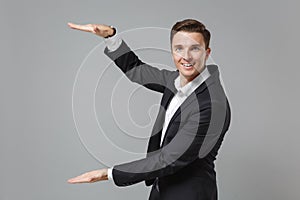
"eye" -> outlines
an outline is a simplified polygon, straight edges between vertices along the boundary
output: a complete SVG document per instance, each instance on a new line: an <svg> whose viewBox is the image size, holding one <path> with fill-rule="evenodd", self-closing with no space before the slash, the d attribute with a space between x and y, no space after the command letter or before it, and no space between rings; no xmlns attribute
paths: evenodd
<svg viewBox="0 0 300 200"><path fill-rule="evenodd" d="M194 51L200 51L200 47L194 46L194 48L193 46L191 50Z"/></svg>
<svg viewBox="0 0 300 200"><path fill-rule="evenodd" d="M183 49L180 47L175 47L174 51L177 52L181 52Z"/></svg>

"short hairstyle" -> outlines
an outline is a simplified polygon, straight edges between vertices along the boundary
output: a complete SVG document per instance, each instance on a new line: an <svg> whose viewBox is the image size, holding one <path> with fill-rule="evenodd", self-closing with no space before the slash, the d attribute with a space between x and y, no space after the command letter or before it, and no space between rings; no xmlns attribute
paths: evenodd
<svg viewBox="0 0 300 200"><path fill-rule="evenodd" d="M184 19L186 20L179 21L173 25L170 35L170 41L172 45L172 41L175 34L180 31L189 32L194 32L201 33L204 39L206 49L209 48L209 44L211 35L209 31L210 30L207 30L204 24L196 20L192 19Z"/></svg>

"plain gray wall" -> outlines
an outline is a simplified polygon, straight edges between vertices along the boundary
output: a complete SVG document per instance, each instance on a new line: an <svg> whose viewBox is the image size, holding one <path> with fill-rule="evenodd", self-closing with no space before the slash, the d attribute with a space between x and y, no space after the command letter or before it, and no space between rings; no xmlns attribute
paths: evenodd
<svg viewBox="0 0 300 200"><path fill-rule="evenodd" d="M230 130L226 136L217 161L217 171L220 200L296 200L300 198L299 185L299 166L300 162L299 131L299 82L298 51L299 43L299 2L290 0L284 1L259 0L245 1L232 0L226 1L118 1L5 1L1 0L0 9L1 35L0 40L1 62L0 83L1 91L0 117L1 123L0 156L0 200L79 199L147 199L149 191L142 183L124 188L118 188L110 181L91 184L69 185L66 180L87 171L104 167L118 161L124 161L142 157L145 150L145 138L150 131L160 95L137 86L122 78L122 74L112 64L107 68L109 61L103 54L102 39L91 34L75 31L68 28L66 22L85 23L102 23L115 25L127 40L129 45L135 48L143 47L143 41L148 41L168 47L168 37L165 30L170 29L175 22L187 18L195 18L204 22L212 34L211 46L213 59L220 67L225 86L232 108L232 122ZM127 153L121 155L105 146L106 142L96 140L94 145L89 134L97 129L90 113L81 114L87 106L93 109L93 102L85 98L84 87L95 90L95 109L98 121L110 140ZM143 50L137 51L143 60L172 67L168 52L153 47L149 51ZM128 109L133 120L139 127L122 127L128 113L120 111L124 108ZM142 29L141 35L135 29L145 27L161 27L161 38ZM96 70L77 75L84 60L91 51L84 68ZM89 76L93 78L102 77L95 89L95 82L88 82ZM133 132L134 136L124 137L123 131ZM141 136L135 135L140 129L144 129ZM102 69L108 69L104 74L100 75ZM145 115L146 109L150 110L149 115ZM115 93L110 93L115 85ZM119 111L120 116L112 116ZM90 127L90 131L81 129ZM81 117L77 122L75 117ZM126 31L133 33L126 35Z"/></svg>

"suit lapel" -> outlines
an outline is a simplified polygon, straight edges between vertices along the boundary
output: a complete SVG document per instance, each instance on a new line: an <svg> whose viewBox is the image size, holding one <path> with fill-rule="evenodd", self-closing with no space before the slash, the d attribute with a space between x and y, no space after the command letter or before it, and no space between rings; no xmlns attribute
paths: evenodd
<svg viewBox="0 0 300 200"><path fill-rule="evenodd" d="M197 100L197 95L200 93L207 87L205 82L203 83L190 95L185 100L182 104L176 111L172 117L169 123L170 125L173 122L176 117L178 117L178 116L192 101Z"/></svg>
<svg viewBox="0 0 300 200"><path fill-rule="evenodd" d="M174 90L176 90L175 87L173 86L174 88L170 87L166 88L162 98L159 110L158 115L156 119L155 123L153 127L150 139L148 145L147 153L150 153L159 149L160 148L160 144L162 132L163 125L164 123L166 110L171 100L174 96L175 95Z"/></svg>
<svg viewBox="0 0 300 200"><path fill-rule="evenodd" d="M168 129L169 127L173 122L182 112L185 109L195 100L199 101L198 100L198 95L204 91L205 89L210 87L210 85L217 81L219 81L219 73L217 69L217 66L213 65L210 65L210 67L208 69L210 73L211 74L209 78L205 81L197 88L195 90L192 94L187 97L187 98L176 111L172 117L167 127L165 135L163 139L162 146L166 145L165 144L165 139L168 133ZM171 100L169 100L168 105L170 101ZM172 98L174 96L173 94ZM176 92L176 87L175 90Z"/></svg>

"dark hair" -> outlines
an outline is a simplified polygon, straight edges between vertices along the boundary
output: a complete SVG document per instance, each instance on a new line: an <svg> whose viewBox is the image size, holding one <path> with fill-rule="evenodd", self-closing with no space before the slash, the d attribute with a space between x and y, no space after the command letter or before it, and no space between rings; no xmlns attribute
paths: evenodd
<svg viewBox="0 0 300 200"><path fill-rule="evenodd" d="M201 33L204 39L206 49L209 48L210 36L211 36L209 31L206 29L205 25L198 21L193 19L185 19L185 20L177 22L178 23L174 24L171 30L170 37L170 41L172 45L172 40L175 34L180 31L189 32L194 32Z"/></svg>

